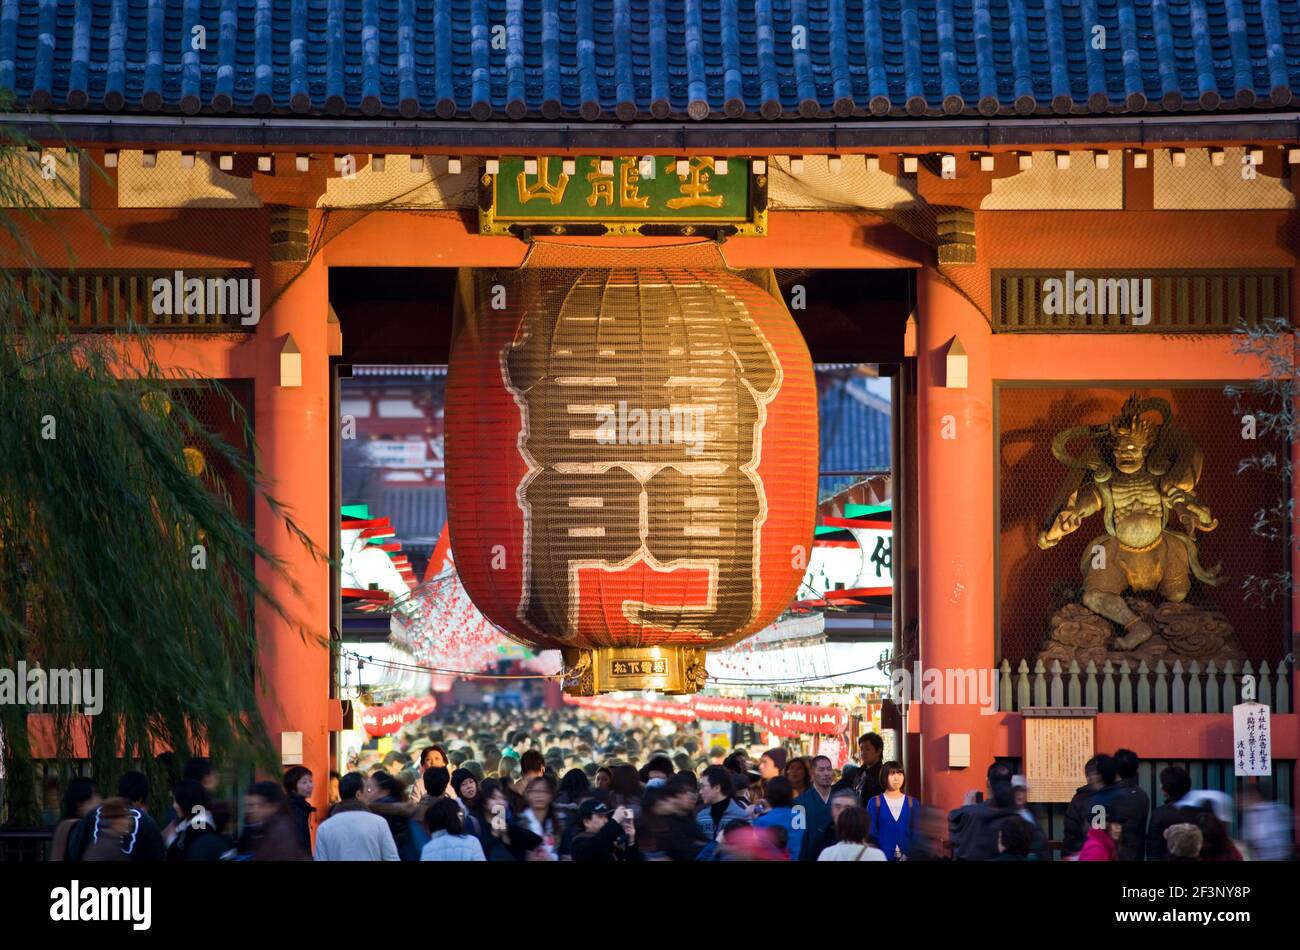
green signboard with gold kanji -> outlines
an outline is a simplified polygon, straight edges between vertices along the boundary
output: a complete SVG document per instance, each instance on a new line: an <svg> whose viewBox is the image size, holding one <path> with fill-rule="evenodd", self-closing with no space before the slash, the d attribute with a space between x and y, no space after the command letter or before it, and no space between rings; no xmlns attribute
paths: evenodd
<svg viewBox="0 0 1300 950"><path fill-rule="evenodd" d="M526 239L550 235L687 235L722 239L735 235L762 235L766 233L766 174L754 174L747 159L722 160L698 156L686 160L667 156L575 157L501 157L497 174L484 173L480 180L480 234L513 234Z"/></svg>

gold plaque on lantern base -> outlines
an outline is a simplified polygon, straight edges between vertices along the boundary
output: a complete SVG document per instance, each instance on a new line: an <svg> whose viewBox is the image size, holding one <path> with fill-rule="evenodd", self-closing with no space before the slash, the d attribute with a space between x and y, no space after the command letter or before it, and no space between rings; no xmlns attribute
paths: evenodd
<svg viewBox="0 0 1300 950"><path fill-rule="evenodd" d="M564 689L569 695L588 696L623 690L654 690L670 694L693 693L702 689L707 679L705 668L705 652L702 648L653 646L636 648L570 648L562 650L564 665Z"/></svg>

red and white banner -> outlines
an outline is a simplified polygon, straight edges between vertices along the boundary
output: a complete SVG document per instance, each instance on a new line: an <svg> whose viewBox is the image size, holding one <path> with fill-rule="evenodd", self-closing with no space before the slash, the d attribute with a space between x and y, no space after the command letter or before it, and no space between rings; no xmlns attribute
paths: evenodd
<svg viewBox="0 0 1300 950"><path fill-rule="evenodd" d="M374 736L390 735L397 732L405 725L427 715L436 708L437 702L431 695L404 699L388 705L366 707L362 713L362 725L367 734Z"/></svg>
<svg viewBox="0 0 1300 950"><path fill-rule="evenodd" d="M805 705L782 706L774 703L722 697L695 696L685 701L655 701L606 697L566 697L567 703L611 714L633 714L684 722L696 719L753 724L777 736L787 738L800 734L841 735L849 724L848 711L836 707Z"/></svg>

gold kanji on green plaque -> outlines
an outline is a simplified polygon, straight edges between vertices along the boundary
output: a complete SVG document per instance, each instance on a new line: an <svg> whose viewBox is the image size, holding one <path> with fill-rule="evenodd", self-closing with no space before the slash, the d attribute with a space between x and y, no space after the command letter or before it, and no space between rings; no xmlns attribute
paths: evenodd
<svg viewBox="0 0 1300 950"><path fill-rule="evenodd" d="M598 233L613 234L659 233L708 234L721 230L725 235L760 235L766 232L766 175L754 175L746 158L721 161L713 157L695 156L689 158L621 156L605 158L586 156L576 158L511 156L500 159L497 173L481 175L480 232L486 234L532 234Z"/></svg>

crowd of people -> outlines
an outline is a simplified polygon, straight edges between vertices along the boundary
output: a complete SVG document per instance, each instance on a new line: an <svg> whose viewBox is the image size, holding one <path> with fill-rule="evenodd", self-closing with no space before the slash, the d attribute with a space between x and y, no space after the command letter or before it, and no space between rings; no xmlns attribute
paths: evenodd
<svg viewBox="0 0 1300 950"><path fill-rule="evenodd" d="M66 790L50 857L70 861L361 860L420 861L749 861L1052 860L1054 848L1027 802L1027 788L1006 764L994 763L987 771L987 797L979 791L946 816L909 795L904 767L883 759L884 742L873 732L859 738L857 759L838 769L829 757L793 755L781 745L753 754L745 747L706 746L702 734L684 726L665 734L653 722L618 730L610 720L578 717L573 711L449 710L404 729L387 752L362 751L345 774L329 774L328 813L319 816L312 803L316 777L302 765L288 768L281 781L255 781L244 795L244 822L237 834L231 805L218 800L218 778L207 759L190 758L171 785L168 813L151 817L149 780L139 771L123 775L114 798L102 800L92 779L73 778ZM1186 771L1173 765L1159 774L1166 801L1154 810L1137 780L1139 758L1127 749L1089 761L1086 779L1066 811L1060 856L1081 861L1287 859L1293 856L1289 811L1253 787L1246 790L1241 839L1229 837L1222 792L1194 791Z"/></svg>
<svg viewBox="0 0 1300 950"><path fill-rule="evenodd" d="M1059 851L1062 859L1095 862L1130 861L1209 861L1290 860L1294 858L1290 809L1271 799L1260 785L1247 785L1243 792L1241 836L1236 842L1229 834L1231 798L1220 790L1195 789L1187 770L1172 764L1158 774L1164 802L1152 810L1150 798L1139 782L1140 757L1130 749L1118 749L1114 755L1096 755L1085 764L1085 784L1077 789L1065 811ZM982 792L969 792L966 804L948 814L949 843L956 860L1051 860L1053 850L1028 804L1028 787L1007 765L995 762L987 771L987 799Z"/></svg>

